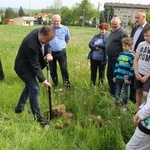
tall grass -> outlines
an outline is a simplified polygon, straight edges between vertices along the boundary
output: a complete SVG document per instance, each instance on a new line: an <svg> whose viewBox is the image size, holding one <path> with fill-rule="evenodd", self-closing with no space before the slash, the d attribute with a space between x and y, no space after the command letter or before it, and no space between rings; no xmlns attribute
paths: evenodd
<svg viewBox="0 0 150 150"><path fill-rule="evenodd" d="M68 64L68 68L70 76L71 86L71 90L66 90L63 86L59 68L58 67L59 79L59 86L55 89L52 88L52 105L55 106L61 104L65 104L68 112L74 113L72 119L54 118L51 122L51 126L43 128L36 122L33 119L32 114L29 114L30 106L28 101L23 113L15 115L14 110L21 92L24 86L24 84L14 72L14 60L22 40L30 31L38 27L8 26L0 26L0 55L5 75L5 81L0 83L0 149L5 150L29 150L27 149L36 150L108 150L124 150L125 144L130 138L134 130L132 122L132 116L135 110L135 106L129 101L128 111L125 113L120 112L120 110L112 110L111 107L115 99L108 94L108 84L106 79L104 85L94 87L90 86L90 69L89 60L86 59L89 49L88 44L94 34L98 33L97 29L78 27L69 27L71 35L71 40L67 47ZM48 103L47 92L42 84L40 84L40 95L39 99L41 111L43 113L48 110ZM100 115L105 123L101 124L92 121L92 116L98 116ZM69 126L58 129L57 127L61 124L69 121ZM46 69L44 69L44 73L46 76Z"/></svg>

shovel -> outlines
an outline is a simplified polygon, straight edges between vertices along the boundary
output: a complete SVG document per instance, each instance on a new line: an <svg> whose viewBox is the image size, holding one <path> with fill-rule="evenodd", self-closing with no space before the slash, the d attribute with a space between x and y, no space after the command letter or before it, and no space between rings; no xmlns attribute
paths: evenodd
<svg viewBox="0 0 150 150"><path fill-rule="evenodd" d="M48 87L48 99L49 107L49 111L48 113L47 111L47 119L50 120L52 119L52 102L51 91L51 87ZM48 61L47 66L47 79L50 84L50 64ZM49 113L49 115L48 114Z"/></svg>

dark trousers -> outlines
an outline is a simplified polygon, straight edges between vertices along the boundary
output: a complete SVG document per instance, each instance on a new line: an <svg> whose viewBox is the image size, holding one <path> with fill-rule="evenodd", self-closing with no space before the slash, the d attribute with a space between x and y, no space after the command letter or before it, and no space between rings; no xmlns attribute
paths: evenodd
<svg viewBox="0 0 150 150"><path fill-rule="evenodd" d="M91 72L91 81L93 84L94 86L96 83L97 73L97 69L99 73L99 78L98 76L99 81L103 82L103 79L104 77L106 64L103 64L102 66L101 61L98 60L90 59L91 67L90 66Z"/></svg>
<svg viewBox="0 0 150 150"><path fill-rule="evenodd" d="M4 78L4 74L1 61L0 59L0 80L3 80Z"/></svg>
<svg viewBox="0 0 150 150"><path fill-rule="evenodd" d="M104 77L105 75L106 63L105 64L101 64L101 66L99 75L99 79L103 84Z"/></svg>
<svg viewBox="0 0 150 150"><path fill-rule="evenodd" d="M132 80L130 86L130 92L129 99L134 103L136 103L136 89L134 87L134 82L135 74L132 78Z"/></svg>
<svg viewBox="0 0 150 150"><path fill-rule="evenodd" d="M115 68L116 60L113 60L109 58L108 61L107 74L107 78L110 90L110 93L113 95L115 95L116 89L116 85L113 81L113 77L115 76L113 76Z"/></svg>
<svg viewBox="0 0 150 150"><path fill-rule="evenodd" d="M52 52L53 60L54 61L50 62L50 71L51 77L53 81L53 83L57 85L58 84L58 80L57 67L57 61L58 61L60 68L62 76L63 81L66 82L64 81L69 81L69 76L67 68L67 60L66 51L65 49L59 52Z"/></svg>

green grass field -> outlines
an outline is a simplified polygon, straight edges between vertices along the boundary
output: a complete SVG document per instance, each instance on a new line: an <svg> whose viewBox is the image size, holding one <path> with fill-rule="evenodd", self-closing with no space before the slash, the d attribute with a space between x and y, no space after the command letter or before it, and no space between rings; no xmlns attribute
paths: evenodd
<svg viewBox="0 0 150 150"><path fill-rule="evenodd" d="M0 25L0 57L2 61L3 68L5 75L5 81L0 83L0 149L3 150L125 150L125 144L130 138L133 133L134 129L132 121L132 117L135 111L135 106L129 101L128 109L127 112L123 113L119 110L112 110L111 108L115 99L108 94L108 84L106 79L104 85L94 87L90 86L90 69L89 60L86 58L89 51L88 44L94 34L98 33L97 29L78 27L69 27L71 36L71 40L67 47L68 65L69 75L70 73L71 90L66 90L63 86L59 68L58 70L59 74L59 85L55 91L52 87L52 105L56 106L64 103L68 112L73 113L73 118L69 119L65 119L60 117L52 119L50 126L42 128L38 123L33 120L33 115L28 113L30 109L29 100L23 113L15 115L14 110L19 98L21 92L24 86L24 84L14 72L14 60L22 40L29 32L39 26L29 27ZM40 94L39 101L42 114L49 109L47 92L44 86L40 83ZM92 121L92 116L98 116L100 115L105 122L101 124ZM70 124L69 126L65 126L60 129L57 127L64 122ZM47 75L46 69L43 69L45 76Z"/></svg>

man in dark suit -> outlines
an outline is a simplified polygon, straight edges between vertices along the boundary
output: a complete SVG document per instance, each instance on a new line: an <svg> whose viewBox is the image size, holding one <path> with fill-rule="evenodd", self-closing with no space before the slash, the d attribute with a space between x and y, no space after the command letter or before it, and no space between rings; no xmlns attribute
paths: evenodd
<svg viewBox="0 0 150 150"><path fill-rule="evenodd" d="M146 15L144 11L142 10L140 10L136 12L135 17L135 22L136 24L131 33L131 37L133 38L134 43L132 49L136 52L137 47L140 42L145 41L144 38L143 32L142 32L145 27L149 25L146 20ZM133 77L130 87L130 95L129 97L132 102L137 103L138 107L139 105L140 97L137 97L136 95L136 91L134 87L134 77Z"/></svg>
<svg viewBox="0 0 150 150"><path fill-rule="evenodd" d="M24 109L24 107L28 98L29 98L31 109L35 119L43 125L45 125L49 124L49 121L48 121L43 118L42 117L40 113L39 105L38 101L39 87L37 80L37 79L44 84L47 89L51 86L49 82L47 82L47 81L42 71L42 70L46 65L46 61L50 61L53 59L49 45L49 41L50 41L54 38L55 34L53 27L49 26L46 25L41 28L37 29L34 30L25 37L22 42L15 60L15 66L14 68L17 74L24 82L25 83L25 87L21 94L20 98L17 105L15 109L15 113L21 113Z"/></svg>

